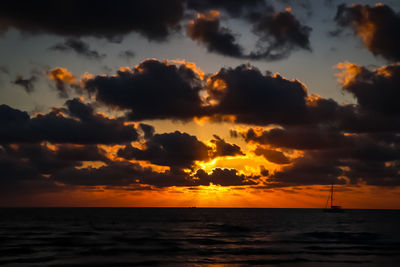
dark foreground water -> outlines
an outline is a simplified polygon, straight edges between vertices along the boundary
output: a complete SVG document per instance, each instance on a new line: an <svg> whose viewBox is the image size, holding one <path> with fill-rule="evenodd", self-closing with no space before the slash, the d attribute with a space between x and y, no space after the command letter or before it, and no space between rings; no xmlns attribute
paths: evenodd
<svg viewBox="0 0 400 267"><path fill-rule="evenodd" d="M349 210L341 214L325 213L320 210L296 209L252 209L154 208L11 208L0 210L0 265L5 266L139 266L148 265L171 266L245 266L249 265L286 266L400 266L400 212L385 210Z"/></svg>

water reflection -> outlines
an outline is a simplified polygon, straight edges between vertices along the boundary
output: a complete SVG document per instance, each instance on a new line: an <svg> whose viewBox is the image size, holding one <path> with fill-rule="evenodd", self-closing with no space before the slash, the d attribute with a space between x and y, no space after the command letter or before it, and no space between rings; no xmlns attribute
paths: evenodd
<svg viewBox="0 0 400 267"><path fill-rule="evenodd" d="M328 214L318 210L274 209L161 209L127 208L41 208L39 209L1 209L3 218L0 222L0 264L6 266L108 266L157 265L208 266L277 265L318 266L342 264L353 265L365 264L395 266L400 262L400 231L397 224L400 220L400 213L396 211L370 211L354 210L341 214Z"/></svg>

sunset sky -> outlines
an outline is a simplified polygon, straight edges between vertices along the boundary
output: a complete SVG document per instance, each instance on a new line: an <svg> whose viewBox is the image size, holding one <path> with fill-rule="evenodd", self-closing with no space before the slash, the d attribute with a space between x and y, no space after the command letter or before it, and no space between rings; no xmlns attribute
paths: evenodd
<svg viewBox="0 0 400 267"><path fill-rule="evenodd" d="M50 1L32 1L22 4L16 1L1 4L0 17L0 206L121 206L146 207L227 207L324 208L331 184L335 184L335 204L348 208L400 208L400 1L380 1L254 0L240 1L218 0L74 1L66 2Z"/></svg>

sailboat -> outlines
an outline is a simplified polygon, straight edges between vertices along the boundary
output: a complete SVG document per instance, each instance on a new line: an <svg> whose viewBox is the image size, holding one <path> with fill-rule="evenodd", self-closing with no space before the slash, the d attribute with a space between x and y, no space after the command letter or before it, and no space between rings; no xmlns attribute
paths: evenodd
<svg viewBox="0 0 400 267"><path fill-rule="evenodd" d="M340 207L342 206L334 205L333 204L333 197L334 189L334 185L332 182L330 194L325 206L324 211L325 212L334 212L338 213L340 212L344 212L344 210ZM329 209L328 204L330 201L330 207Z"/></svg>

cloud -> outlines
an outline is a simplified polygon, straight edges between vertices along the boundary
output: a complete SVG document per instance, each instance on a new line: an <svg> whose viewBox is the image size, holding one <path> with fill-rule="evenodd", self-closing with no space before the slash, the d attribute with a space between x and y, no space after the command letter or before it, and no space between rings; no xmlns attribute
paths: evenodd
<svg viewBox="0 0 400 267"><path fill-rule="evenodd" d="M73 88L76 81L76 77L70 72L65 68L58 67L53 69L49 70L48 75L49 79L54 81L56 85L56 90L57 88L60 97L67 98L69 94L69 91L68 86L72 86Z"/></svg>
<svg viewBox="0 0 400 267"><path fill-rule="evenodd" d="M255 130L251 128L244 133L243 136L246 142L252 142L264 145L269 145L276 148L287 148L301 150L321 149L335 147L339 145L351 145L351 141L347 138L335 128L318 125L306 125L292 126L288 126L284 128L273 128L267 131L255 132Z"/></svg>
<svg viewBox="0 0 400 267"><path fill-rule="evenodd" d="M56 192L68 189L57 184L55 180L48 177L59 170L74 168L83 166L81 161L97 161L110 162L106 156L106 152L95 145L71 145L63 144L49 147L46 143L31 143L29 144L2 144L0 147L0 171L1 175L0 182L0 191L3 196L11 197L20 196L26 196L48 192Z"/></svg>
<svg viewBox="0 0 400 267"><path fill-rule="evenodd" d="M2 105L0 109L0 142L5 153L19 164L26 157L34 165L24 166L39 180L50 175L56 181L70 185L96 186L101 185L115 187L146 185L155 187L207 185L211 183L223 185L258 185L267 178L265 186L270 187L340 183L391 186L400 185L400 178L396 170L400 163L400 139L397 134L400 128L396 98L398 64L392 64L372 70L350 63L340 63L338 78L344 90L353 93L359 104L341 105L331 99L325 99L317 95L308 95L305 85L297 80L289 80L279 74L265 73L249 65L241 65L235 68L223 68L216 73L205 74L191 62L147 60L134 67L121 69L113 76L100 75L88 77L79 82L75 77L66 81L66 85L81 84L86 92L94 95L98 103L128 113L123 117L111 118L96 112L93 104L86 104L80 99L68 100L63 107L30 117L27 113ZM228 116L232 122L250 124L251 128L233 131L233 136L242 137L251 144L254 154L264 157L268 161L282 166L269 169L262 168L260 173L263 177L242 174L236 170L215 168L211 173L196 169L204 162L208 162L216 157L244 155L240 147L229 143L216 135L206 144L195 136L180 132L156 133L154 127L138 121L157 119L165 119L186 121L205 118L217 121ZM116 151L119 157L111 161L106 153L99 148L96 144L120 144L122 148ZM57 147L51 151L27 146L41 143L45 141L55 143ZM170 168L160 172L133 162L135 160ZM101 161L101 167L82 167L82 161ZM112 172L120 174L121 178L110 182ZM34 155L39 155L39 160L30 160ZM63 71L59 81L64 82L63 76L67 71ZM134 118L136 123L126 123ZM265 126L269 128L254 127L254 125ZM11 150L17 144L19 149Z"/></svg>
<svg viewBox="0 0 400 267"><path fill-rule="evenodd" d="M89 59L99 60L103 59L106 55L104 54L100 54L98 51L90 49L90 47L88 43L86 43L79 39L75 38L67 38L64 43L60 43L56 44L49 48L50 50L57 51L66 52L73 51L77 54L81 56L85 57Z"/></svg>
<svg viewBox="0 0 400 267"><path fill-rule="evenodd" d="M58 190L58 186L41 174L36 167L22 158L17 158L9 156L3 149L0 149L0 170L1 174L0 181L0 191L2 195L2 200L5 201L9 197L15 197L15 195L22 196L33 194L39 194L45 192L53 192Z"/></svg>
<svg viewBox="0 0 400 267"><path fill-rule="evenodd" d="M341 72L338 74L339 82L345 91L349 92L355 96L358 102L361 107L371 111L380 112L388 115L393 114L398 114L400 111L400 107L397 100L399 99L400 95L399 89L400 83L400 65L397 63L392 64L375 69L371 71L364 67L347 62L343 63L339 63L337 67Z"/></svg>
<svg viewBox="0 0 400 267"><path fill-rule="evenodd" d="M340 63L338 67L342 71L337 75L343 89L354 94L359 104L340 105L331 99L325 99L316 95L308 95L306 101L306 112L303 118L292 124L278 123L280 126L274 126L267 129L253 128L242 130L236 130L233 135L243 137L248 142L257 145L256 154L264 156L267 160L275 161L267 158L273 156L266 154L278 149L291 155L290 160L287 165L278 170L269 170L266 183L268 187L340 183L358 184L362 183L379 186L400 186L400 176L396 170L400 163L400 140L397 136L400 126L396 102L397 74L398 64L393 64L381 67L371 71L364 67L349 63Z"/></svg>
<svg viewBox="0 0 400 267"><path fill-rule="evenodd" d="M268 72L264 74L258 69L250 65L241 65L235 68L223 68L216 73L206 75L195 67L185 62L163 62L154 59L144 61L134 68L123 69L111 76L102 75L94 76L83 81L85 91L94 95L98 101L110 107L128 112L128 117L132 120L138 121L160 119L169 119L186 121L205 117L217 121L228 120L240 123L266 125L273 123L282 123L289 124L302 123L311 116L306 86L297 80L289 80L279 75ZM321 100L321 107L312 107L322 109L322 105L330 106Z"/></svg>
<svg viewBox="0 0 400 267"><path fill-rule="evenodd" d="M367 110L363 108L358 105L348 105L339 107L334 122L337 123L339 129L342 129L347 132L354 133L391 133L396 132L400 130L400 120L394 113L393 116L388 116L380 112L376 112L372 110Z"/></svg>
<svg viewBox="0 0 400 267"><path fill-rule="evenodd" d="M364 110L358 106L350 105L347 106L339 106L335 116L325 121L320 120L306 123L301 125L288 125L284 127L274 128L268 130L250 129L239 133L246 141L257 145L255 155L263 155L268 161L275 162L268 157L279 155L269 155L263 152L270 152L270 146L292 154L289 164L277 171L269 172L268 187L285 186L339 183L359 184L364 183L369 185L390 186L400 186L400 175L394 170L400 165L400 140L397 135L400 120L394 116L390 118L384 114Z"/></svg>
<svg viewBox="0 0 400 267"><path fill-rule="evenodd" d="M398 168L400 161L400 148L398 140L393 142L395 134L391 137L387 136L383 139L376 135L371 134L357 135L353 136L353 144L350 146L339 146L335 148L317 150L307 152L303 158L312 161L317 165L324 162L337 170L340 169L340 173L335 178L346 177L341 181L332 180L341 183L347 182L351 184L355 184L364 183L369 185L390 186L396 186L400 185L400 176L398 172Z"/></svg>
<svg viewBox="0 0 400 267"><path fill-rule="evenodd" d="M223 186L228 186L249 185L254 185L257 183L253 180L256 180L260 178L260 176L246 176L242 174L238 174L237 170L233 169L228 169L214 168L211 174L209 174L203 170L199 169L194 176L198 178L201 185L209 185L210 183Z"/></svg>
<svg viewBox="0 0 400 267"><path fill-rule="evenodd" d="M223 139L216 135L213 135L214 139L209 142L213 143L215 146L215 150L213 154L213 157L217 157L230 156L244 155L244 153L242 152L240 147L235 144L232 144L228 143Z"/></svg>
<svg viewBox="0 0 400 267"><path fill-rule="evenodd" d="M197 15L197 19L190 21L187 27L187 33L190 38L199 42L205 45L209 52L215 52L224 55L234 57L243 57L242 51L243 49L237 44L234 36L228 28L220 27L220 23L219 18L220 14L217 10L212 10L208 13L200 13Z"/></svg>
<svg viewBox="0 0 400 267"><path fill-rule="evenodd" d="M259 36L257 43L257 49L247 54L243 52L244 49L237 43L235 35L228 28L220 26L220 12L215 10L211 10L207 13L198 13L196 19L189 22L187 26L187 33L190 38L206 46L209 52L214 52L222 55L245 59L258 60L278 60L288 57L291 52L297 49L303 49L311 51L309 38L312 28L302 25L289 10L281 12L274 12L273 9L268 9L262 13L257 12L248 18L252 25L252 32Z"/></svg>
<svg viewBox="0 0 400 267"><path fill-rule="evenodd" d="M162 62L155 60L146 60L134 68L122 71L118 71L116 75L110 76L96 76L92 79L88 79L85 83L86 90L91 93L94 92L98 101L110 106L130 111L129 116L131 120L160 119L179 119L186 120L190 119L194 116L200 115L202 102L198 92L202 89L200 78L194 71L182 64L178 66L167 62Z"/></svg>
<svg viewBox="0 0 400 267"><path fill-rule="evenodd" d="M208 99L211 104L215 103L210 107L211 113L222 115L235 115L235 122L266 125L272 123L294 123L304 118L307 109L306 102L307 90L303 84L296 80L288 80L278 74L273 75L270 73L262 74L257 68L247 65L241 65L235 68L224 68L210 77L207 87Z"/></svg>
<svg viewBox="0 0 400 267"><path fill-rule="evenodd" d="M267 181L267 186L272 187L287 186L310 185L323 185L335 183L336 184L344 184L346 181L338 179L343 173L341 168L335 165L334 162L306 156L294 160L293 164L289 166L285 166L281 171L278 171L271 175Z"/></svg>
<svg viewBox="0 0 400 267"><path fill-rule="evenodd" d="M60 3L48 0L38 2L24 3L23 9L20 2L13 2L3 3L0 13L0 19L2 22L2 33L14 27L24 33L35 34L45 33L68 37L81 37L88 36L106 38L112 41L120 41L122 37L132 32L137 32L144 36L150 40L160 41L164 40L178 27L183 15L184 8L183 1L179 0L166 1L160 0L136 1L115 1L111 3L104 1L88 1L84 3L74 0L65 4L60 7Z"/></svg>
<svg viewBox="0 0 400 267"><path fill-rule="evenodd" d="M191 173L185 172L178 168L172 168L168 171L160 172L155 171L148 167L144 167L139 164L126 161L112 161L107 156L107 152L96 145L79 145L63 144L51 145L43 143L17 144L3 144L0 148L0 191L3 196L12 197L19 193L25 196L49 192L57 192L81 187L92 188L98 186L106 186L110 189L128 189L133 186L137 191L141 188L150 189L154 186L158 188L176 186L180 187L197 186L207 186L211 183L224 186L254 185L261 176L253 175L249 176L238 174L237 170L216 168L209 174L201 170ZM84 161L101 161L105 163L98 167L84 166Z"/></svg>
<svg viewBox="0 0 400 267"><path fill-rule="evenodd" d="M106 151L100 148L96 145L81 145L61 144L53 146L50 148L44 143L29 143L21 144L11 144L13 145L4 144L3 148L9 158L13 158L20 159L30 163L42 174L50 174L59 169L82 166L82 161L101 161L107 163L111 162L106 155Z"/></svg>
<svg viewBox="0 0 400 267"><path fill-rule="evenodd" d="M230 144L216 135L214 135L214 139L209 142L214 143L215 147L211 147L200 141L194 136L177 131L173 132L160 134L152 134L150 138L146 138L146 142L144 143L142 148L134 147L131 145L127 145L118 151L118 156L128 160L132 159L148 161L153 164L164 166L168 166L174 169L192 169L195 165L196 161L202 161L206 162L215 157L234 156L244 155L239 146L234 144Z"/></svg>
<svg viewBox="0 0 400 267"><path fill-rule="evenodd" d="M32 118L25 112L10 107L6 105L0 105L0 123L2 126L0 129L0 144L15 143L28 143L46 141L57 143L94 144L118 144L137 140L138 134L133 127L124 125L124 120L120 118L112 119L100 114L94 112L90 104L85 104L78 99L74 99L66 102L67 110L59 109L54 109L46 114L38 114ZM62 111L70 115L68 118Z"/></svg>
<svg viewBox="0 0 400 267"><path fill-rule="evenodd" d="M150 139L145 142L145 148L141 149L128 145L124 148L118 151L118 156L127 159L145 160L157 165L168 166L176 168L191 168L194 164L195 161L207 161L210 159L209 152L212 149L200 141L194 136L177 131L172 133L155 134Z"/></svg>
<svg viewBox="0 0 400 267"><path fill-rule="evenodd" d="M289 80L277 74L268 73L263 74L256 68L249 65L241 65L235 68L223 68L216 73L205 76L188 64L175 65L168 62L162 62L155 60L146 60L134 68L121 70L112 76L98 75L84 81L85 90L90 94L94 94L99 102L111 107L128 112L128 117L134 121L161 119L175 119L185 121L206 117L216 121L229 120L242 123L266 125L272 123L300 123L306 119L308 111L307 100L307 90L304 84L296 80Z"/></svg>
<svg viewBox="0 0 400 267"><path fill-rule="evenodd" d="M142 167L138 164L127 162L111 162L110 164L96 168L82 168L78 169L74 168L70 168L62 169L52 174L50 179L59 182L70 185L87 186L109 185L110 186L125 186L137 183L135 180L142 175L147 173L151 173L151 170Z"/></svg>
<svg viewBox="0 0 400 267"><path fill-rule="evenodd" d="M297 80L289 80L278 74L264 73L249 65L241 65L235 68L223 68L214 74L205 74L194 65L186 62L177 62L146 60L134 68L122 69L113 76L94 76L84 81L85 89L89 94L94 93L99 102L127 113L130 119L141 120L166 119L186 121L205 118L212 121L221 121L228 117L231 122L267 126L274 126L263 130L252 128L242 131L236 131L236 136L243 136L246 141L256 145L254 153L275 164L285 165L279 171L265 170L264 174L268 173L270 187L307 184L325 184L335 182L356 184L362 181L368 184L380 184L379 179L366 176L362 178L361 166L363 161L371 161L374 166L383 166L383 172L392 173L388 169L398 165L397 146L399 141L395 134L400 130L400 120L396 117L397 107L394 103L397 74L397 64L393 64L371 71L363 67L348 63L339 66L342 70L338 77L344 89L354 94L358 100L358 105L341 105L331 99L325 99L317 95L308 95L305 85ZM163 177L174 177L181 185L193 183L183 169L194 169L197 161L205 162L215 157L243 155L239 146L225 142L222 138L215 135L210 147L193 136L180 132L160 134L155 134L153 127L143 124L138 127L144 133L143 145L136 146L128 145L119 151L119 156L128 160L144 160L156 165L171 167L168 172L151 174L147 179L157 181ZM396 185L397 176L387 177L391 186ZM328 175L317 178L323 171L325 167ZM315 168L308 163L315 160ZM292 180L295 173L298 180ZM310 176L305 176L309 170Z"/></svg>
<svg viewBox="0 0 400 267"><path fill-rule="evenodd" d="M141 123L140 122L139 127L143 132L144 134L144 138L148 140L149 139L151 139L154 135L155 130L153 126L147 124Z"/></svg>
<svg viewBox="0 0 400 267"><path fill-rule="evenodd" d="M155 172L149 168L145 168L136 163L126 162L113 162L108 165L97 168L79 168L81 169L72 168L64 169L54 173L50 179L67 185L84 186L110 186L114 187L125 186L129 186L137 184L154 186L159 188L176 186L178 187L201 186L207 186L211 183L223 186L231 186L254 185L260 176L246 176L242 174L238 174L236 169L224 169L216 168L209 174L200 169L192 176L180 170L176 170L161 172Z"/></svg>
<svg viewBox="0 0 400 267"><path fill-rule="evenodd" d="M101 161L107 163L111 162L107 156L107 152L102 148L96 145L78 145L64 144L60 144L56 146L56 153L58 158L62 160L77 161Z"/></svg>
<svg viewBox="0 0 400 267"><path fill-rule="evenodd" d="M263 148L259 146L258 145L256 149L254 152L256 155L261 156L262 156L269 161L273 163L280 164L286 164L290 163L290 161L283 152L269 149Z"/></svg>
<svg viewBox="0 0 400 267"><path fill-rule="evenodd" d="M383 4L377 4L373 6L357 4L347 7L345 3L338 6L335 18L336 23L342 29L348 27L352 29L354 33L360 36L365 46L376 56L381 56L390 61L400 61L400 15L398 14L388 6Z"/></svg>
<svg viewBox="0 0 400 267"><path fill-rule="evenodd" d="M311 51L310 41L309 40L312 29L308 26L302 25L292 13L289 9L284 11L268 14L262 17L253 24L253 32L260 37L258 43L259 49L250 53L249 57L252 59L257 59L278 60L287 57L293 50L302 49Z"/></svg>
<svg viewBox="0 0 400 267"><path fill-rule="evenodd" d="M17 75L14 81L12 81L12 83L20 86L23 87L26 92L29 93L33 92L35 88L34 89L34 84L37 80L38 79L37 76L33 75L32 74L29 78L25 78L21 75Z"/></svg>
<svg viewBox="0 0 400 267"><path fill-rule="evenodd" d="M377 161L373 162L367 161L366 162L360 161L355 161L351 166L350 170L345 175L355 182L358 181L365 181L369 185L392 187L400 186L399 164L399 160L389 165L382 162Z"/></svg>

